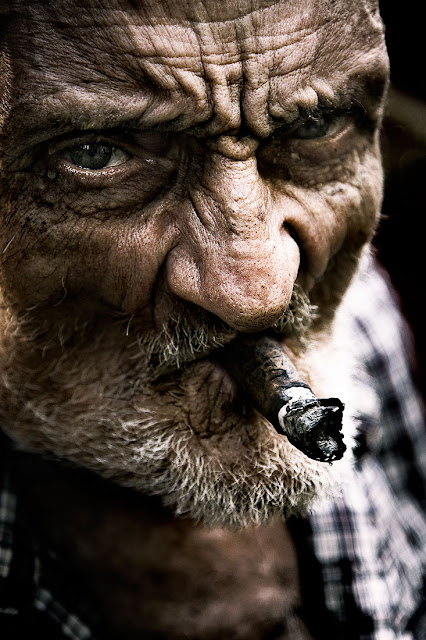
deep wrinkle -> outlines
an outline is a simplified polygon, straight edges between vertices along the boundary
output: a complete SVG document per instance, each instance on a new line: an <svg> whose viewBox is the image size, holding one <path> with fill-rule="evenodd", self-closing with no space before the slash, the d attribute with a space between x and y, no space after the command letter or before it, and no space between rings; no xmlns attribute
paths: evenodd
<svg viewBox="0 0 426 640"><path fill-rule="evenodd" d="M108 115L102 115L102 100L92 106L87 114L87 100L81 95L78 101L67 96L67 109L62 109L50 104L49 111L44 114L39 111L33 113L25 105L21 105L25 116L20 123L19 109L16 116L17 128L21 134L18 139L15 153L29 153L33 148L52 140L60 140L89 134L95 136L120 134L120 137L131 134L181 132L202 140L210 138L214 139L225 133L242 138L249 135L263 143L267 143L308 119L317 117L321 114L343 113L353 115L358 125L370 131L377 121L376 107L381 105L382 94L376 95L372 105L370 100L368 106L362 91L353 90L349 93L342 90L343 97L336 99L335 104L331 105L326 101L312 109L295 106L300 115L288 121L270 115L271 131L267 136L257 135L244 120L238 129L225 130L211 134L203 124L183 125L175 118L151 124L141 108L141 115L123 119L123 109L119 107L115 112L108 109ZM153 96L148 97L144 91L146 103L153 104ZM212 121L210 116L207 122Z"/></svg>
<svg viewBox="0 0 426 640"><path fill-rule="evenodd" d="M301 468L298 456L261 418L238 413L231 391L208 354L183 367L164 395L157 395L144 356L145 338L158 337L170 318L189 316L196 307L206 313L208 345L218 348L217 319L233 332L264 332L279 324L292 302L294 283L303 287L318 310L315 325L285 339L304 371L318 379L309 348L311 334L326 350L330 324L365 243L374 232L381 198L381 175L377 127L383 111L376 83L372 96L368 96L368 77L387 74L382 28L365 4L325 3L348 38L343 51L335 22L331 33L319 2L304 2L303 11L292 12L292 1L258 6L234 23L222 4L223 21L214 22L215 3L207 0L202 6L213 22L199 21L194 34L184 5L172 7L167 0L159 7L144 5L152 13L148 20L113 13L117 3L107 7L112 20L101 20L88 39L89 21L98 19L83 1L79 9L36 2L22 8L22 23L8 43L13 60L13 85L2 140L2 209L5 223L0 230L0 249L7 248L0 284L7 311L0 346L11 365L4 373L8 391L2 401L5 420L30 444L33 438L54 454L136 486L143 492L165 492L178 510L209 520L230 515L227 482L236 488L233 523L265 518L280 503L288 501L288 510L303 508L315 494L332 486L332 473L308 462ZM345 114L342 132L299 140L286 127L327 112L344 110L360 101L375 127L373 134L357 124L355 113ZM118 166L93 170L75 167L62 155L68 146L86 144L91 140L122 146L133 156ZM257 162L266 149L273 154L287 170L273 173L269 162ZM159 134L166 144L143 156L144 140ZM207 380L221 390L221 405L203 388L196 380ZM181 18L162 27L158 17L170 10ZM75 424L86 444L80 452L75 449ZM123 325L111 317L111 309L127 320ZM17 401L28 412L16 420ZM324 384L323 397L340 395ZM143 158L157 162L151 174ZM275 495L272 506L261 499L263 495ZM168 141L176 141L176 155L167 148ZM215 514L215 505L224 503L223 515ZM102 423L102 446L95 438ZM203 438L203 425L209 425L209 438ZM38 151L47 150L48 167ZM19 371L26 371L26 381L18 380ZM44 333L32 340L39 326ZM203 469L197 465L201 450Z"/></svg>

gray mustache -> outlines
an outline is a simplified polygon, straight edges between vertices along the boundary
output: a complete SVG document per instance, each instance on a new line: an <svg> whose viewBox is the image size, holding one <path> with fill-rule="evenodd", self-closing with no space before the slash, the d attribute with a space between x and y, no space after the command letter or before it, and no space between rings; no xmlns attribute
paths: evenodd
<svg viewBox="0 0 426 640"><path fill-rule="evenodd" d="M153 377L157 377L181 368L193 361L208 355L217 349L223 347L238 335L237 331L215 316L208 312L192 305L182 303L182 308L178 308L176 314L168 320L159 332L151 332L147 334L137 333L130 346L138 352ZM296 337L303 341L317 316L317 308L311 304L307 293L296 283L288 308L270 329L277 334L283 337ZM132 325L130 320L126 330L131 334Z"/></svg>

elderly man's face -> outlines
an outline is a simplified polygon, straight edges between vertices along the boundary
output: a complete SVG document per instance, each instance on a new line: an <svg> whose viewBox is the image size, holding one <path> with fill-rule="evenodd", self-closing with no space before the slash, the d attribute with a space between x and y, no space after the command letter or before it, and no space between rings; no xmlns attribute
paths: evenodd
<svg viewBox="0 0 426 640"><path fill-rule="evenodd" d="M0 112L1 194L2 387L3 424L18 440L75 461L117 481L150 493L159 493L179 511L219 521L259 519L283 508L290 512L328 478L328 467L309 461L243 402L232 380L214 359L215 350L241 332L260 332L275 326L296 350L301 332L308 332L311 304L318 306L317 329L330 317L352 275L358 253L375 228L381 197L381 175L377 136L387 69L382 30L373 0L150 1L40 2L19 3L7 26L2 64L5 108Z"/></svg>

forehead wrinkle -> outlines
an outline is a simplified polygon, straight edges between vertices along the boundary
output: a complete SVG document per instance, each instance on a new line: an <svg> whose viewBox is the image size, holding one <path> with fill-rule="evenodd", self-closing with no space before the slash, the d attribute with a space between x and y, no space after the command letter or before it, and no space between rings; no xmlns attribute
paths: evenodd
<svg viewBox="0 0 426 640"><path fill-rule="evenodd" d="M238 128L242 122L241 105L241 91L252 91L266 85L269 78L277 75L275 58L285 58L285 49L302 40L308 39L322 29L326 22L312 26L296 26L287 33L277 33L276 24L271 27L267 25L271 33L259 33L257 20L250 17L219 24L196 23L191 26L197 38L197 47L193 47L199 52L202 69L202 76L205 81L206 96L210 98L212 115L209 129L213 134L227 128L232 129ZM163 55L141 62L145 69L149 66L151 77L170 73L176 78L176 59L172 50L167 55ZM159 29L147 26L147 32L153 29L157 38ZM264 104L259 104L258 112L267 105L264 98ZM185 76L181 74L181 85L185 84L182 80ZM292 72L291 66L285 73ZM170 62L170 67L166 67L166 62ZM303 65L310 64L308 59ZM220 52L217 48L220 41ZM269 119L265 112L264 118Z"/></svg>
<svg viewBox="0 0 426 640"><path fill-rule="evenodd" d="M16 75L21 84L20 91L15 91L14 112L28 131L36 124L34 135L47 138L49 130L58 135L72 127L84 129L109 127L128 119L138 119L151 116L151 124L164 120L174 120L184 115L190 124L207 117L208 103L205 94L205 88L196 76L201 76L199 69L188 74L188 60L191 56L179 57L184 51L178 51L174 60L176 72L173 78L173 68L167 63L168 72L153 73L153 68L161 72L161 65L141 65L141 59L129 46L130 36L128 32L125 38L121 29L121 44L126 43L122 65L117 64L117 55L107 52L101 57L97 48L93 51L93 39L87 38L85 31L73 30L71 39L66 31L55 32L57 55L52 55L50 42L53 37L46 24L44 33L34 30L29 33L28 45L20 50L20 67ZM179 49L181 41L188 42L187 36L171 39ZM112 42L103 33L103 44ZM144 33L143 42L149 44L150 40ZM192 57L200 66L198 58L194 53ZM186 72L179 76L179 66ZM45 59L50 60L48 65L42 64ZM81 43L81 48L76 46L76 42Z"/></svg>
<svg viewBox="0 0 426 640"><path fill-rule="evenodd" d="M212 115L211 120L212 131L220 132L223 128L237 129L241 124L240 96L242 77L241 49L238 39L236 27L234 22L230 22L218 32L216 24L210 25L204 23L193 24L193 28L199 42L201 61L203 69L203 77L205 81L210 99ZM220 52L217 51L217 42L221 43Z"/></svg>
<svg viewBox="0 0 426 640"><path fill-rule="evenodd" d="M265 131L271 101L270 92L274 80L282 85L281 95L289 99L294 92L295 74L306 84L311 58L315 59L321 43L326 37L325 27L330 21L324 18L310 25L315 13L307 11L289 26L285 21L286 29L278 30L276 21L267 21L263 12L251 13L237 19L210 24L203 22L195 24L185 20L164 25L134 24L126 12L117 12L116 24L108 29L108 39L102 29L95 30L94 39L87 38L80 22L77 27L76 16L68 26L72 26L72 37L60 50L64 62L68 64L74 55L74 62L66 67L71 77L64 91L64 79L60 66L55 69L54 60L46 72L51 80L46 103L59 116L61 101L65 107L67 100L80 115L73 120L80 121L82 128L102 128L101 119L111 127L119 120L118 112L124 109L129 119L139 119L155 125L167 120L179 121L178 127L192 126L208 120L211 132L238 127L242 119L241 108L246 110L245 117L256 122L262 117L265 121L261 127ZM93 55L93 41L99 42L108 61L103 58L100 67L98 57ZM81 73L92 73L93 91L82 87ZM121 50L123 63L119 64L116 50L111 51L111 40ZM82 49L78 56L75 45L80 31L81 35L78 41ZM67 29L61 29L60 37L66 40ZM291 45L304 41L304 46L292 49ZM287 91L283 87L291 81L291 85Z"/></svg>

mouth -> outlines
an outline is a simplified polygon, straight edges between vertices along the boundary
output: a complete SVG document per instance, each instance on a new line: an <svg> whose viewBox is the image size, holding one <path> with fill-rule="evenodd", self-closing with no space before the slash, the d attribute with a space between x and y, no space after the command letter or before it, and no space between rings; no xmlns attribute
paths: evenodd
<svg viewBox="0 0 426 640"><path fill-rule="evenodd" d="M219 365L235 384L242 396L246 405L252 407L265 417L280 435L286 436L290 443L310 458L318 461L331 463L342 458L346 449L341 431L344 405L338 398L317 398L301 375L296 369L285 350L272 333L264 332L256 334L239 334L235 336L228 335L225 345L213 347L206 353L195 353L185 363L185 370L199 360L210 361ZM175 368L161 374L156 383L176 373Z"/></svg>

